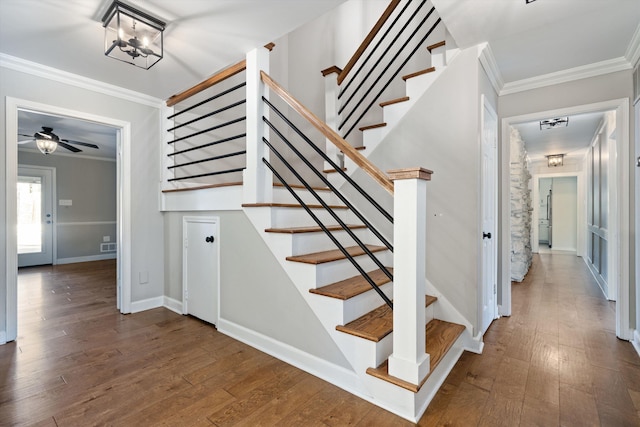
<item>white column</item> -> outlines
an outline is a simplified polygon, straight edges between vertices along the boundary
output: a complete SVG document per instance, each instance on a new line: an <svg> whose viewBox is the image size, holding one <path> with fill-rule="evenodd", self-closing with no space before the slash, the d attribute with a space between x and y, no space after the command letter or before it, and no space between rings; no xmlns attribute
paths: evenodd
<svg viewBox="0 0 640 427"><path fill-rule="evenodd" d="M248 52L246 62L246 167L243 177L243 197L244 203L260 203L272 201L273 187L273 175L262 161L263 157L269 161L269 150L262 140L263 136L268 137L268 128L262 120L263 115L269 118L269 112L262 100L263 95L269 100L268 91L260 77L260 70L269 73L269 50L261 47Z"/></svg>
<svg viewBox="0 0 640 427"><path fill-rule="evenodd" d="M325 78L325 123L334 131L338 132L339 120L339 116L338 111L339 107L338 96L340 88L337 82L337 79L341 70L337 66L333 66L322 71L322 73ZM325 152L329 158L336 162L339 167L343 167L343 157L335 145L327 139L326 143ZM324 168L327 169L333 168L330 164L325 161Z"/></svg>
<svg viewBox="0 0 640 427"><path fill-rule="evenodd" d="M389 177L394 183L394 248L393 321L393 352L388 361L389 374L418 386L430 371L430 359L425 349L425 279L426 215L426 183L430 178L432 172L421 168L388 171Z"/></svg>

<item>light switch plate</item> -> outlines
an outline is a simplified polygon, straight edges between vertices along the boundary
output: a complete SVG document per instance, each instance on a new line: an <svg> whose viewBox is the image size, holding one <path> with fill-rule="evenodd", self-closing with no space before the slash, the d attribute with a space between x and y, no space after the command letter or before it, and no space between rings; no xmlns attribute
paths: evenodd
<svg viewBox="0 0 640 427"><path fill-rule="evenodd" d="M59 205L62 206L72 206L72 200L64 199L59 199Z"/></svg>

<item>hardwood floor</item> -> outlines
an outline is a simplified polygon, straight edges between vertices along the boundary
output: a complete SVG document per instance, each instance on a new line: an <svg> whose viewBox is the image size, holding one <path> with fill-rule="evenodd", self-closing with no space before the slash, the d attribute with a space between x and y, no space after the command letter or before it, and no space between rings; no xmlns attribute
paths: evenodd
<svg viewBox="0 0 640 427"><path fill-rule="evenodd" d="M408 422L308 374L217 332L211 325L161 308L131 315L120 315L115 307L115 270L113 261L21 269L19 276L19 339L0 347L0 425L75 426L107 425L126 426L225 426L236 425L331 426L410 426ZM464 354L418 424L422 426L559 426L640 426L640 360L629 343L614 338L614 305L604 299L580 258L569 255L543 255L535 258L532 270L523 283L513 285L513 316L496 320L486 335L484 355Z"/></svg>

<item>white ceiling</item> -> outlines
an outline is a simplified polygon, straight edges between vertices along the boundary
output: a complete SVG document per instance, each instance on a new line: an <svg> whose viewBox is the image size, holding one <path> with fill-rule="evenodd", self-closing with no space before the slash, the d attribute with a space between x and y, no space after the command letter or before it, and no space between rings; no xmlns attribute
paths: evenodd
<svg viewBox="0 0 640 427"><path fill-rule="evenodd" d="M546 155L557 154L565 154L567 161L572 160L579 161L583 157L604 117L604 112L581 114L570 116L568 126L564 127L556 127L552 129L540 129L540 120L512 125L520 132L521 137L525 144L528 156L532 162L544 160ZM555 118L553 117L540 117L541 120Z"/></svg>
<svg viewBox="0 0 640 427"><path fill-rule="evenodd" d="M131 4L168 22L165 34L165 57L150 70L144 70L105 57L102 52L104 32L100 20L111 0L0 0L0 53L6 54L164 99L203 80L217 71L243 58L246 52L274 40L347 0L126 0ZM628 58L634 34L640 26L640 0L537 0L527 5L524 0L432 0L460 48L488 41L505 84L511 82L591 64ZM97 127L94 135L88 133L87 122L75 123L69 119L33 116L21 114L19 124L21 133L31 134L45 125L52 127L61 138L99 143L105 130ZM531 156L542 155L541 147L568 152L574 149L575 142L566 141L564 146L549 134L535 133L523 128ZM594 124L575 118L566 132L592 133ZM104 148L99 155L115 151Z"/></svg>

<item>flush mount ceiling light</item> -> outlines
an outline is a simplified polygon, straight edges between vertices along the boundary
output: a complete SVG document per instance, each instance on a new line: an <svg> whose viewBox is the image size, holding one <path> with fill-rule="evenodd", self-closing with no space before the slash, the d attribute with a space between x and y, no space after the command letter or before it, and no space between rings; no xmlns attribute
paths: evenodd
<svg viewBox="0 0 640 427"><path fill-rule="evenodd" d="M114 0L101 20L105 29L105 55L141 68L149 69L163 57L163 33L166 23L150 15L120 1Z"/></svg>
<svg viewBox="0 0 640 427"><path fill-rule="evenodd" d="M540 130L552 129L560 127L564 127L568 126L569 118L567 117L558 117L560 118L556 118L545 120L540 121Z"/></svg>
<svg viewBox="0 0 640 427"><path fill-rule="evenodd" d="M564 154L555 154L553 155L548 155L546 156L548 160L548 167L555 167L562 166L563 162Z"/></svg>

